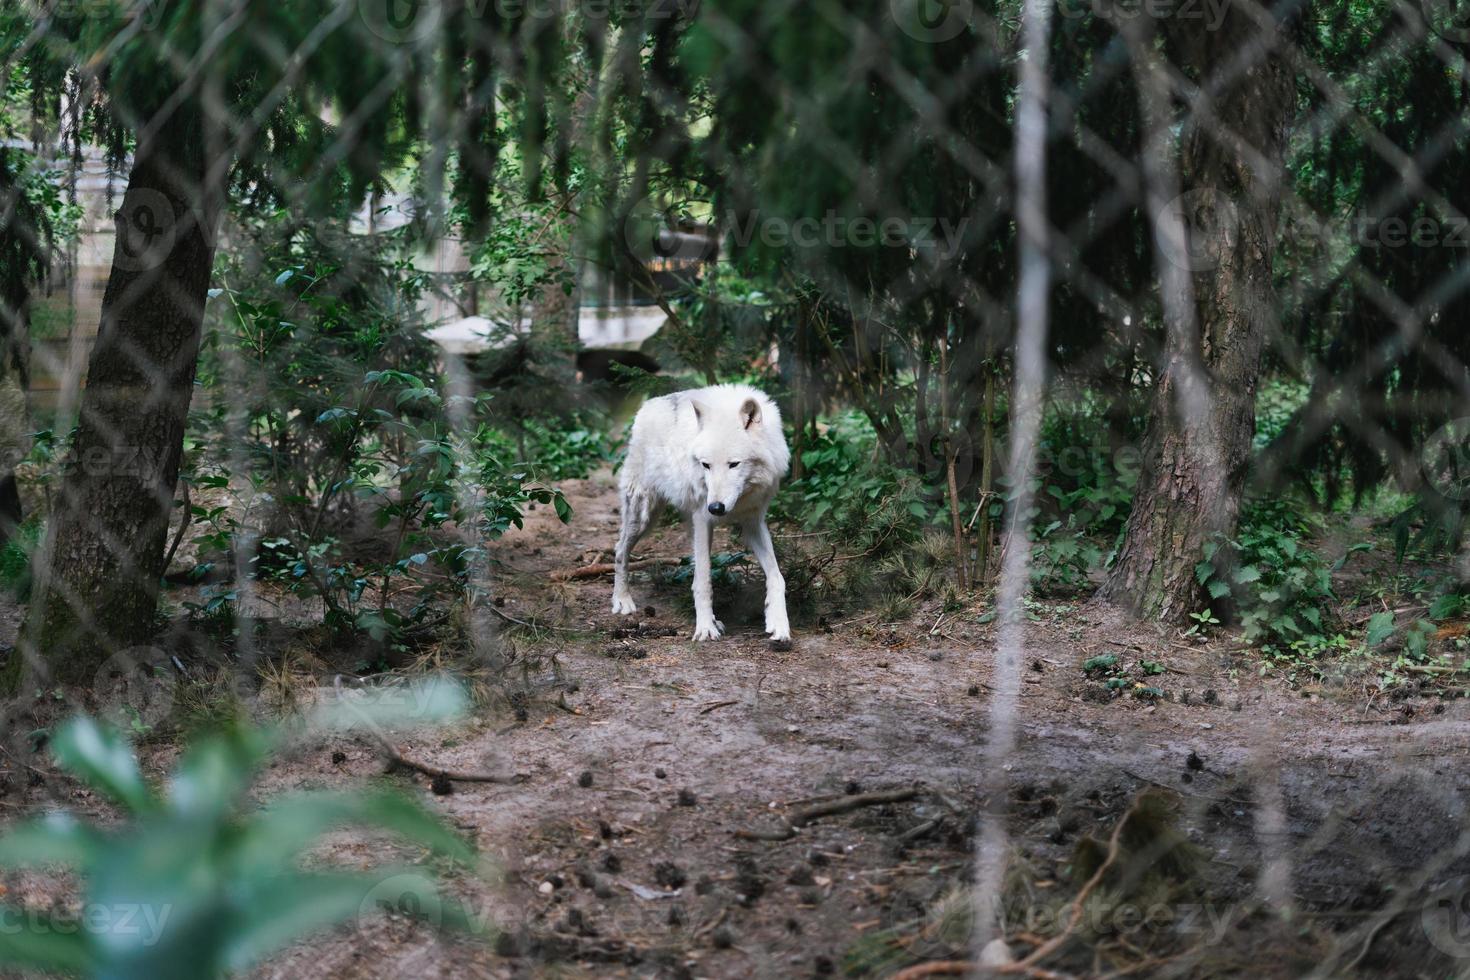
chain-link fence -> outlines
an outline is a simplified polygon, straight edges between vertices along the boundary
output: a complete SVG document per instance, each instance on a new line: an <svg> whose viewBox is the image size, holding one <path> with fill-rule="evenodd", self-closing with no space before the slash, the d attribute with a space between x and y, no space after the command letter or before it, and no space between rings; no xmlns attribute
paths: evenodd
<svg viewBox="0 0 1470 980"><path fill-rule="evenodd" d="M1470 8L1456 1L1056 0L586 2L28 0L0 10L0 630L8 739L2 783L11 812L0 957L9 966L121 974L798 976L1457 975L1467 970L1463 751L1470 591L1461 543L1467 494ZM629 420L650 399L726 382L770 395L712 421L722 395L696 392L661 404L696 407L629 476ZM351 791L383 772L442 798ZM398 844L324 833L348 822L397 832ZM695 539L658 516L658 495L683 510Z"/></svg>

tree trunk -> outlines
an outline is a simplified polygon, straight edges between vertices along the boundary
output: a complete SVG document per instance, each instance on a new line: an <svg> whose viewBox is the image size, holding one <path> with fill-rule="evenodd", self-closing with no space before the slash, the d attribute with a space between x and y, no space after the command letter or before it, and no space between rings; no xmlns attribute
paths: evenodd
<svg viewBox="0 0 1470 980"><path fill-rule="evenodd" d="M7 670L7 687L15 688L23 668L58 683L86 682L111 654L146 641L152 633L165 544L194 377L219 211L217 195L208 191L204 126L198 111L180 107L141 140L117 221L115 256L103 300L99 333L90 357L77 428L45 544L36 591L22 635L25 667Z"/></svg>
<svg viewBox="0 0 1470 980"><path fill-rule="evenodd" d="M1143 467L1118 562L1098 595L1152 619L1179 623L1200 607L1201 592L1194 571L1210 538L1235 530L1254 436L1254 402L1263 348L1275 315L1272 264L1286 134L1293 110L1293 81L1282 59L1269 46L1277 43L1277 33L1263 28L1233 3L1218 30L1211 31L1195 20L1175 19L1170 25L1170 49L1201 87L1180 152L1180 199L1189 234L1183 255L1161 248L1159 262L1172 261L1194 274L1179 279L1192 289L1193 328L1170 332L1143 450ZM1233 61L1250 54L1250 67L1242 73Z"/></svg>
<svg viewBox="0 0 1470 980"><path fill-rule="evenodd" d="M26 393L27 387L28 318L26 314L26 297L7 296L0 312L0 547L4 546L20 525L23 515L14 468L28 452L30 427Z"/></svg>
<svg viewBox="0 0 1470 980"><path fill-rule="evenodd" d="M31 226L26 217L32 211L21 198L20 182L14 181L8 151L0 146L0 264L0 363L0 548L16 532L23 516L14 467L28 453L30 425L27 404L30 300L33 277L44 273L47 263L42 228Z"/></svg>

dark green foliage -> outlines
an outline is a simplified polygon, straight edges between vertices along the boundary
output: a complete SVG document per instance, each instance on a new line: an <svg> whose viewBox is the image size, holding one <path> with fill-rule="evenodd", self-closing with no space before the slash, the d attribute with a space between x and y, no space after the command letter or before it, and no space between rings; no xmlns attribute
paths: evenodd
<svg viewBox="0 0 1470 980"><path fill-rule="evenodd" d="M44 525L38 520L30 520L20 526L18 533L14 535L0 547L0 588L9 591L22 602L28 600L31 588L31 561L44 533Z"/></svg>
<svg viewBox="0 0 1470 980"><path fill-rule="evenodd" d="M230 504L193 505L205 562L250 558L245 573L269 578L321 601L328 626L404 646L431 627L435 605L465 594L484 560L482 543L521 523L531 504L550 504L564 521L571 516L564 497L541 479L580 476L609 453L606 441L573 415L574 429L558 430L556 421L527 423L511 434L496 425L496 394L448 394L414 307L424 283L394 239L325 234L321 223L309 234L282 214L257 222L256 250L240 250L225 263L211 308L214 323L203 364L205 377L246 395L194 413L195 485L234 496ZM195 605L199 613L221 612L228 590ZM527 433L546 462L526 457Z"/></svg>
<svg viewBox="0 0 1470 980"><path fill-rule="evenodd" d="M884 591L906 594L932 577L935 557L922 544L925 528L936 512L912 474L899 469L877 450L875 433L865 417L855 412L835 418L826 431L809 440L802 452L803 477L784 486L772 509L773 519L784 520L816 536L777 544L787 566L788 590L797 602L815 598L821 591L871 596Z"/></svg>
<svg viewBox="0 0 1470 980"><path fill-rule="evenodd" d="M1335 602L1329 565L1307 545L1315 526L1292 505L1280 500L1256 503L1246 508L1235 537L1213 544L1196 568L1196 580L1204 587L1217 608L1230 608L1237 614L1246 641L1284 649L1297 642L1323 642L1329 634L1329 603Z"/></svg>
<svg viewBox="0 0 1470 980"><path fill-rule="evenodd" d="M0 865L68 867L83 879L83 921L70 923L52 913L6 911L6 922L22 924L0 934L0 956L11 966L129 980L218 977L243 971L298 938L369 911L375 887L396 873L414 885L417 900L436 898L436 875L427 867L379 868L372 872L325 869L303 871L300 860L327 832L352 825L384 831L445 858L472 863L475 852L455 833L412 800L389 790L301 792L258 808L246 797L251 784L287 732L236 727L198 739L184 754L161 794L151 785L122 735L83 716L64 724L50 740L56 764L123 812L121 823L88 824L60 812L12 827L0 840ZM313 719L317 731L361 724L427 723L462 712L465 700L459 689L441 683L378 699L378 706L340 704ZM440 924L470 924L440 908Z"/></svg>

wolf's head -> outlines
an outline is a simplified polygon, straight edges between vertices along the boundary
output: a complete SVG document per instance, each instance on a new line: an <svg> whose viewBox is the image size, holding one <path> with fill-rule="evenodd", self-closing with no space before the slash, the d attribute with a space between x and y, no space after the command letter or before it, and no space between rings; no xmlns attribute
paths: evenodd
<svg viewBox="0 0 1470 980"><path fill-rule="evenodd" d="M726 407L717 411L697 400L691 402L700 427L691 447L694 463L701 468L707 492L707 509L714 517L722 517L736 511L741 500L752 492L770 488L781 475L774 470L765 436L761 405L755 398L747 398L736 412L725 418Z"/></svg>

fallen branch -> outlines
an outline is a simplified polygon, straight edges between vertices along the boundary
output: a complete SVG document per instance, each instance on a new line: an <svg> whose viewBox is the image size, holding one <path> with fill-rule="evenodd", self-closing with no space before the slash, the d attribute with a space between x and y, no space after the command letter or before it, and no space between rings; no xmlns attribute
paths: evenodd
<svg viewBox="0 0 1470 980"><path fill-rule="evenodd" d="M942 823L944 817L935 817L921 823L896 837L898 843L902 844L918 838L935 829Z"/></svg>
<svg viewBox="0 0 1470 980"><path fill-rule="evenodd" d="M340 674L334 677L333 685L339 701L353 711L364 724L363 732L376 742L387 761L387 771L392 772L399 769L416 771L437 781L497 783L508 784L527 782L529 777L522 774L503 776L486 773L461 773L443 769L410 759L397 750L375 723L349 700L342 700L342 678Z"/></svg>
<svg viewBox="0 0 1470 980"><path fill-rule="evenodd" d="M434 779L442 779L454 782L474 782L483 783L514 784L526 782L530 778L522 774L504 776L487 773L466 773L447 770L407 758L382 739L378 738L379 745L387 759L389 772L399 769L415 771Z"/></svg>
<svg viewBox="0 0 1470 980"><path fill-rule="evenodd" d="M1067 980L1066 975L1056 973L1037 967L1018 964L978 965L970 961L958 960L947 960L916 964L893 975L891 980L914 980L934 976L959 976L1018 973L1040 980Z"/></svg>
<svg viewBox="0 0 1470 980"><path fill-rule="evenodd" d="M564 632L579 633L593 632L592 630L564 627L537 621L524 621L511 616L492 604L484 607L503 621L530 629L546 629Z"/></svg>
<svg viewBox="0 0 1470 980"><path fill-rule="evenodd" d="M892 980L918 980L922 977L964 975L981 972L998 975L1020 974L1041 980L1057 980L1064 975L1049 971L1039 966L1039 962L1060 948L1071 936L1083 918L1084 904L1119 857L1122 831L1138 810L1139 804L1136 800L1117 822L1110 837L1107 854L1104 860L1069 903L1070 914L1061 931L1041 944L1021 961L981 966L969 961L951 960L918 964L895 974Z"/></svg>
<svg viewBox="0 0 1470 980"><path fill-rule="evenodd" d="M736 837L742 839L770 841L782 841L792 839L800 828L817 819L848 812L868 806L880 805L910 800L925 792L920 787L912 787L906 789L854 794L817 804L797 812L787 819L784 826L771 831L751 830L737 830L733 832Z"/></svg>
<svg viewBox="0 0 1470 980"><path fill-rule="evenodd" d="M1058 949L1068 940L1083 918L1085 901L1101 882L1119 856L1122 831L1140 807L1137 799L1117 822L1110 837L1107 856L1070 902L1071 913L1066 924L1061 931L1017 963L994 968L995 972L1011 973L1022 972L1034 975L1030 973L1040 961Z"/></svg>
<svg viewBox="0 0 1470 980"><path fill-rule="evenodd" d="M703 706L698 712L699 715L706 715L720 708L741 703L737 700L727 700L719 701Z"/></svg>
<svg viewBox="0 0 1470 980"><path fill-rule="evenodd" d="M907 968L893 975L892 980L918 980L925 977L938 976L965 976L975 970L975 964L965 960L949 960L947 961L934 961L918 964Z"/></svg>
<svg viewBox="0 0 1470 980"><path fill-rule="evenodd" d="M554 582L563 582L597 577L614 573L616 566L612 563L595 563L574 568L557 570L550 573L548 579ZM678 565L683 560L678 558L646 558L628 563L628 569L636 569L652 565Z"/></svg>

